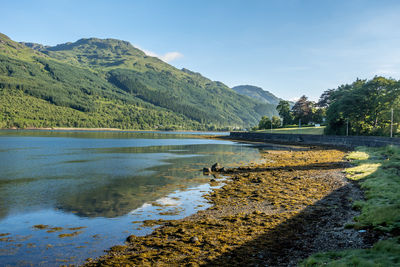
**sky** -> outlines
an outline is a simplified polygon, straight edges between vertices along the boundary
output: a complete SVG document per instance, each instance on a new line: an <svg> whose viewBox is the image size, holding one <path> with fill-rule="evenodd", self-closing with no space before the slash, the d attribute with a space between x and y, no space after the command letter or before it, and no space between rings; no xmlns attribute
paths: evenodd
<svg viewBox="0 0 400 267"><path fill-rule="evenodd" d="M304 94L312 100L317 100L323 91L359 79L370 79L377 75L400 79L400 1L378 0L373 1L367 0L223 0L134 0L128 1L106 0L37 0L33 1L15 0L0 0L1 15L0 24L0 31L16 41L34 42L46 45L54 45L90 37L123 39L152 56L156 56L178 68L186 68L202 74L210 79L220 81L231 87L246 84L258 86L284 99L294 100Z"/></svg>

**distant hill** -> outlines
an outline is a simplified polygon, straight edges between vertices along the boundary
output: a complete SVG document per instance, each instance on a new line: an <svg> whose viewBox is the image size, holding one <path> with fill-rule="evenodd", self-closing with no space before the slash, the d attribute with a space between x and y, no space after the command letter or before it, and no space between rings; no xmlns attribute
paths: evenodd
<svg viewBox="0 0 400 267"><path fill-rule="evenodd" d="M185 69L180 70L157 58L148 56L142 51L132 46L129 42L113 39L88 38L51 47L33 43L17 43L0 33L0 127L105 127L131 129L216 129L254 126L263 115L270 116L277 113L274 104L263 102L238 94L221 82L212 81L198 73Z"/></svg>
<svg viewBox="0 0 400 267"><path fill-rule="evenodd" d="M268 91L266 91L259 87L250 85L239 85L241 86L236 86L232 88L235 91L239 94L247 96L258 100L264 103L275 105L275 106L278 105L280 100L282 100L283 99L277 97Z"/></svg>

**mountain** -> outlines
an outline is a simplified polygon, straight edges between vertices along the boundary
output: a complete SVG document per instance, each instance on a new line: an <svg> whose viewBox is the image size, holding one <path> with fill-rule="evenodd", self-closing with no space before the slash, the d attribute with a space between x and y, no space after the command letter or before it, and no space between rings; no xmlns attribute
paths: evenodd
<svg viewBox="0 0 400 267"><path fill-rule="evenodd" d="M198 73L185 69L180 70L157 58L148 56L142 51L132 46L129 42L113 39L88 38L51 47L33 43L17 43L0 33L0 127L104 127L128 129L215 129L239 127L248 127L256 124L262 116L276 114L275 105L261 102L245 96L241 96L221 82L212 81Z"/></svg>
<svg viewBox="0 0 400 267"><path fill-rule="evenodd" d="M283 99L277 97L268 91L266 91L259 87L250 85L239 85L241 86L236 86L232 88L233 90L239 94L247 96L258 100L264 103L266 103L274 105L278 105L280 100L282 100Z"/></svg>

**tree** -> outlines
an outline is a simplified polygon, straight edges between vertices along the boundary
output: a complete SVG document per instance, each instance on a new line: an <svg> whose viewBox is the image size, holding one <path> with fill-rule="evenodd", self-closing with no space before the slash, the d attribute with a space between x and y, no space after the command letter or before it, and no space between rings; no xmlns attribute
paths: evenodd
<svg viewBox="0 0 400 267"><path fill-rule="evenodd" d="M275 128L281 127L282 122L281 121L281 119L277 116L273 115L275 116L272 116L272 121L271 119L272 127Z"/></svg>
<svg viewBox="0 0 400 267"><path fill-rule="evenodd" d="M345 134L346 130L346 125L348 122L350 133L361 135L388 135L390 120L390 112L391 108L395 109L400 106L400 82L392 79L387 79L383 77L375 77L371 80L357 80L353 83L340 86L331 93L329 97L329 105L326 112L327 124L326 132L330 134Z"/></svg>
<svg viewBox="0 0 400 267"><path fill-rule="evenodd" d="M263 116L260 121L258 127L260 129L269 129L271 126L271 121L269 117L265 116Z"/></svg>
<svg viewBox="0 0 400 267"><path fill-rule="evenodd" d="M326 113L326 109L324 108L313 108L312 117L312 121L319 124L323 122Z"/></svg>
<svg viewBox="0 0 400 267"><path fill-rule="evenodd" d="M292 109L293 116L296 121L301 120L302 124L307 124L312 121L312 117L313 113L312 111L314 104L313 102L308 100L308 99L304 94L295 104Z"/></svg>
<svg viewBox="0 0 400 267"><path fill-rule="evenodd" d="M291 124L293 119L292 116L290 109L290 105L288 101L282 100L281 100L276 108L279 114L282 119L282 124L285 125Z"/></svg>
<svg viewBox="0 0 400 267"><path fill-rule="evenodd" d="M325 91L324 91L320 97L319 100L316 105L317 106L321 108L325 108L329 107L330 104L332 100L332 95L335 91L335 89L329 89Z"/></svg>

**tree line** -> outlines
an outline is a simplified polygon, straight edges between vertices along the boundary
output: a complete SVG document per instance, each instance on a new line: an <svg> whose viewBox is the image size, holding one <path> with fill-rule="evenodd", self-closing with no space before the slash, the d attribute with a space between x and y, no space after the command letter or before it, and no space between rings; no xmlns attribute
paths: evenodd
<svg viewBox="0 0 400 267"><path fill-rule="evenodd" d="M319 124L323 122L325 113L325 109L319 107L317 103L313 101L308 100L307 96L303 95L291 108L290 101L281 100L276 108L278 112L280 117L276 116L269 117L263 116L258 125L257 129L263 129L283 127L289 126L295 124L307 125L310 124Z"/></svg>
<svg viewBox="0 0 400 267"><path fill-rule="evenodd" d="M316 124L322 124L326 125L325 134L346 135L368 135L389 136L392 127L394 136L399 128L400 116L400 80L377 76L372 79L358 79L352 83L339 86L338 88L325 90L320 97L318 102L310 101L304 94L291 108L289 102L281 100L276 108L280 117L271 118L264 116L259 123L258 128L263 129L282 127L286 127L295 124L299 125Z"/></svg>
<svg viewBox="0 0 400 267"><path fill-rule="evenodd" d="M395 132L398 128L400 105L400 81L394 79L375 76L372 80L364 80L358 79L351 84L342 85L335 89L329 89L323 92L318 103L323 108L326 110L326 118L327 126L325 130L327 134L335 134L342 135L346 134L357 135L381 135L386 136L390 135L390 128L392 114L392 110L395 112L394 121Z"/></svg>

